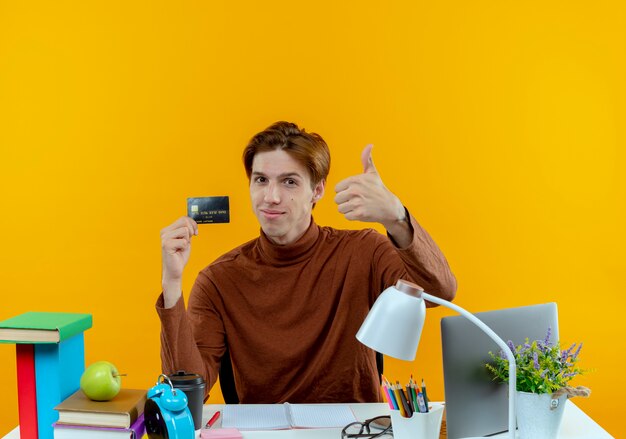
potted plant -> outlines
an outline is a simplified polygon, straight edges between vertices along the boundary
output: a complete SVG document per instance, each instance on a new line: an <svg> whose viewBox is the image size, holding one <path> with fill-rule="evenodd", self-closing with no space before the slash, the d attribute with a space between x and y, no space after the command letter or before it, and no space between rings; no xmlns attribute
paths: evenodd
<svg viewBox="0 0 626 439"><path fill-rule="evenodd" d="M589 396L590 390L584 386L572 387L569 383L575 377L586 372L577 365L582 345L574 343L567 349L561 350L559 342L551 344L551 328L548 328L545 339L529 342L528 337L524 344L516 346L509 340L508 345L515 357L517 370L517 420L520 439L551 439L557 436L566 399L575 396ZM494 380L507 383L509 375L509 363L503 351L498 354L488 352L493 362L486 365Z"/></svg>

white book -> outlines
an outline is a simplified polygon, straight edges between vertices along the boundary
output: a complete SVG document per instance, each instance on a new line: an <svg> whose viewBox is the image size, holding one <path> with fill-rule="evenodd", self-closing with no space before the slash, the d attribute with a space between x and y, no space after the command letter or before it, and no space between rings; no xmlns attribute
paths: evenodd
<svg viewBox="0 0 626 439"><path fill-rule="evenodd" d="M340 428L357 420L350 406L346 404L295 404L285 403L283 404L260 404L228 405L224 406L222 424L223 428L236 428L240 430L272 430L302 428Z"/></svg>

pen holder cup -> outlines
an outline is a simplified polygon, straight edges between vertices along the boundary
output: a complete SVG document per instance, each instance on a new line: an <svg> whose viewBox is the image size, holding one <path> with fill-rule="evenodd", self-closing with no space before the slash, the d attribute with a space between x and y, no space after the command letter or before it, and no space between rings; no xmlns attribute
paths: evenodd
<svg viewBox="0 0 626 439"><path fill-rule="evenodd" d="M391 410L391 417L394 439L413 439L417 438L424 439L439 439L444 409L444 404L429 403L429 413L413 413L412 417L406 418L401 415L399 410Z"/></svg>

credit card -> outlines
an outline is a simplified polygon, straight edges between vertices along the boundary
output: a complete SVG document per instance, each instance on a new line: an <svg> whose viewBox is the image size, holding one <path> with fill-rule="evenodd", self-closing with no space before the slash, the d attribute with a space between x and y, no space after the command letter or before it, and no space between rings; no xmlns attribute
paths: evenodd
<svg viewBox="0 0 626 439"><path fill-rule="evenodd" d="M229 223L230 219L229 210L229 196L213 196L211 197L203 197L187 198L187 215L199 224L220 223Z"/></svg>

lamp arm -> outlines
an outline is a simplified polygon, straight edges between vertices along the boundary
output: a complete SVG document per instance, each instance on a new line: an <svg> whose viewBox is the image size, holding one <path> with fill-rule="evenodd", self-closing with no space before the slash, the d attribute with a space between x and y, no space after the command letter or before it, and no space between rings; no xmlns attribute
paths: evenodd
<svg viewBox="0 0 626 439"><path fill-rule="evenodd" d="M493 340L494 340L506 355L509 363L509 413L508 417L509 431L509 438L515 439L516 423L516 413L515 409L516 389L516 362L513 353L507 344L489 327L474 315L462 308L450 302L424 292L421 295L423 299L433 303L447 307L457 312L465 317L477 326Z"/></svg>

